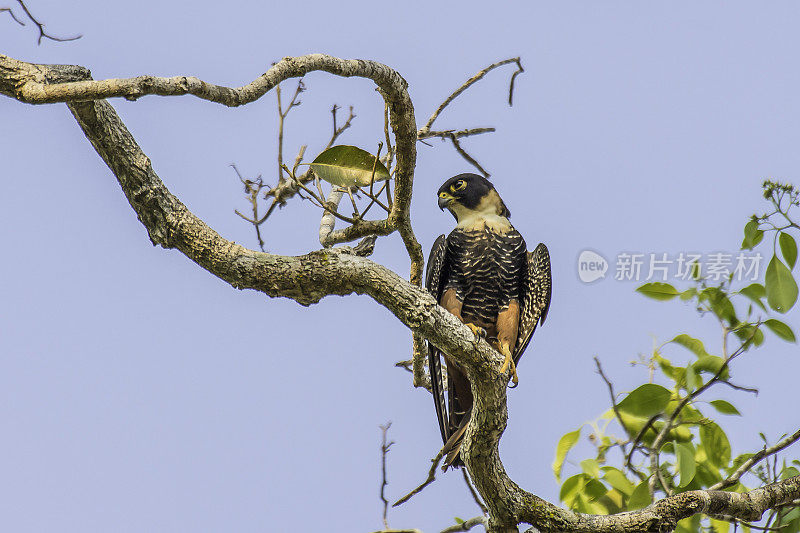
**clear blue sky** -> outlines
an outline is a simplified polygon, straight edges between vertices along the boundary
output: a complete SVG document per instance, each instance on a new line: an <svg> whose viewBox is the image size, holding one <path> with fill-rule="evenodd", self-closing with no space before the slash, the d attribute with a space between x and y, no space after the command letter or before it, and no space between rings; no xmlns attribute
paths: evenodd
<svg viewBox="0 0 800 533"><path fill-rule="evenodd" d="M454 128L495 126L498 133L466 140L463 145L486 166L528 243L546 242L551 251L555 282L551 313L520 365L521 386L510 393L510 422L501 449L506 468L523 487L554 501L558 490L550 469L557 437L602 413L609 402L605 386L594 371L592 356L599 356L620 391L631 390L647 376L628 362L681 331L703 338L713 351L721 346L711 318L700 318L685 304L652 302L634 293L635 283L607 279L588 286L578 280L575 260L586 247L612 258L621 252L736 252L747 216L765 208L759 185L767 177L800 183L799 6L796 2L483 2L258 4L251 2L61 2L30 0L30 7L55 35L85 34L78 42L36 46L36 33L0 16L0 52L32 62L82 64L97 78L184 74L227 85L246 84L284 56L315 52L382 61L407 78L420 125L450 91L490 62L520 54L527 72L518 78L513 109L504 104L511 68L493 73L443 113L437 125ZM423 479L441 443L430 396L410 387L410 376L392 365L410 354L409 331L367 297L330 298L311 308L232 289L175 252L152 247L116 183L63 105L32 107L3 98L0 102L0 237L4 249L0 269L0 528L9 531L371 531L380 528L378 425L392 420L388 495L396 499ZM189 97L112 102L169 188L226 238L255 247L255 236L232 210L248 208L229 163L235 162L244 173L275 181L276 113L273 94L254 104L233 110ZM737 454L758 447L758 430L774 438L800 424L796 403L798 349L769 337L765 347L736 361L735 380L762 388L758 398L718 391L741 408L744 418L722 420ZM287 119L287 158L303 143L315 154L330 135L330 105L356 105L357 119L342 141L371 149L382 137L382 104L369 82L309 75L302 105ZM413 208L416 231L427 251L436 235L451 230L452 218L436 208L435 191L447 177L471 169L447 144L420 145ZM457 473L449 473L389 517L392 527L421 527L427 533L478 513ZM272 219L264 232L270 251L294 255L317 248L318 212L306 203L293 202ZM380 240L374 258L405 274L408 262L397 236ZM797 309L785 319L800 333Z"/></svg>

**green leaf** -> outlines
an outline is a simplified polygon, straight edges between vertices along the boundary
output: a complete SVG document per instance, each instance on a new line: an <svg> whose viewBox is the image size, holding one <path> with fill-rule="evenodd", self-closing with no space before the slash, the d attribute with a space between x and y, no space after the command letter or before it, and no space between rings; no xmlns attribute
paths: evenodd
<svg viewBox="0 0 800 533"><path fill-rule="evenodd" d="M608 512L604 506L598 502L593 501L589 501L580 494L575 497L571 506L573 510L581 513L590 514L607 514Z"/></svg>
<svg viewBox="0 0 800 533"><path fill-rule="evenodd" d="M760 328L753 324L744 324L734 330L735 335L741 340L746 343L752 343L759 347L764 342L764 335Z"/></svg>
<svg viewBox="0 0 800 533"><path fill-rule="evenodd" d="M672 285L661 282L651 282L643 285L636 289L636 291L656 300L669 300L680 294Z"/></svg>
<svg viewBox="0 0 800 533"><path fill-rule="evenodd" d="M763 310L766 311L766 307L762 301L762 299L766 297L766 290L764 286L759 283L754 283L742 289L738 292L748 298L756 304Z"/></svg>
<svg viewBox="0 0 800 533"><path fill-rule="evenodd" d="M798 287L789 269L775 256L773 256L767 268L765 276L765 282L768 304L775 310L781 313L785 313L793 306L797 299L798 293Z"/></svg>
<svg viewBox="0 0 800 533"><path fill-rule="evenodd" d="M590 479L585 485L582 492L592 500L596 500L605 495L608 491L608 489L603 483L596 479Z"/></svg>
<svg viewBox="0 0 800 533"><path fill-rule="evenodd" d="M343 187L370 186L374 166L375 168L375 182L388 179L390 174L387 168L370 153L358 147L346 145L338 145L321 152L310 165L311 168L318 177L334 185Z"/></svg>
<svg viewBox="0 0 800 533"><path fill-rule="evenodd" d="M680 299L684 301L687 301L695 297L698 293L696 288L692 287L680 293Z"/></svg>
<svg viewBox="0 0 800 533"><path fill-rule="evenodd" d="M698 358L709 355L704 347L703 342L686 334L679 334L669 342L672 342L678 344L686 348L695 354Z"/></svg>
<svg viewBox="0 0 800 533"><path fill-rule="evenodd" d="M735 313L735 309L727 294L718 287L708 287L701 292L701 300L704 299L709 302L712 312L721 319L726 320L730 325L738 325L738 320Z"/></svg>
<svg viewBox="0 0 800 533"><path fill-rule="evenodd" d="M601 468L604 472L603 479L605 481L612 487L628 497L632 494L635 488L634 484L630 481L627 478L621 471L613 467L607 466Z"/></svg>
<svg viewBox="0 0 800 533"><path fill-rule="evenodd" d="M556 478L560 481L560 476L564 461L568 452L576 443L580 435L582 427L574 431L566 434L562 436L557 445L556 453L556 457L552 467Z"/></svg>
<svg viewBox="0 0 800 533"><path fill-rule="evenodd" d="M580 462L583 472L590 476L595 478L600 476L598 460L589 458Z"/></svg>
<svg viewBox="0 0 800 533"><path fill-rule="evenodd" d="M698 375L694 365L687 365L685 375L685 380L686 390L690 392L698 388L702 382L702 381Z"/></svg>
<svg viewBox="0 0 800 533"><path fill-rule="evenodd" d="M797 245L794 239L789 233L781 232L779 236L779 244L784 258L789 266L790 269L793 269L796 263L797 257Z"/></svg>
<svg viewBox="0 0 800 533"><path fill-rule="evenodd" d="M781 480L782 479L786 479L800 475L800 471L794 467L784 467L780 475Z"/></svg>
<svg viewBox="0 0 800 533"><path fill-rule="evenodd" d="M730 415L736 415L741 416L741 414L733 405L728 402L724 400L712 400L710 403L717 411L723 414Z"/></svg>
<svg viewBox="0 0 800 533"><path fill-rule="evenodd" d="M780 338L789 342L796 342L796 338L791 328L786 324L778 320L774 319L769 319L764 321L764 325L768 328Z"/></svg>
<svg viewBox="0 0 800 533"><path fill-rule="evenodd" d="M644 508L652 502L649 491L647 479L636 486L628 501L627 510L630 511Z"/></svg>
<svg viewBox="0 0 800 533"><path fill-rule="evenodd" d="M711 422L700 427L700 438L706 453L709 462L717 468L723 468L727 466L730 461L731 453L730 444L726 435L722 429L715 423Z"/></svg>
<svg viewBox="0 0 800 533"><path fill-rule="evenodd" d="M639 387L626 396L618 405L618 411L639 417L648 418L658 413L663 412L669 401L671 396L671 392L662 386L656 384L648 383Z"/></svg>
<svg viewBox="0 0 800 533"><path fill-rule="evenodd" d="M731 462L731 466L727 470L728 474L732 474L734 472L743 464L755 454L751 453L743 453L738 456Z"/></svg>
<svg viewBox="0 0 800 533"><path fill-rule="evenodd" d="M744 238L740 249L751 249L761 241L763 237L763 231L758 228L759 224L757 220L752 219L744 226Z"/></svg>
<svg viewBox="0 0 800 533"><path fill-rule="evenodd" d="M559 496L562 501L570 505L583 487L585 483L586 478L585 474L577 474L564 481L561 488Z"/></svg>
<svg viewBox="0 0 800 533"><path fill-rule="evenodd" d="M800 518L800 506L796 507L795 507L788 513L782 518L782 522L789 522L798 518Z"/></svg>
<svg viewBox="0 0 800 533"><path fill-rule="evenodd" d="M672 365L671 361L667 359L662 356L656 351L653 356L654 360L658 363L663 373L669 378L677 382L682 376L685 371L682 367L676 367Z"/></svg>
<svg viewBox="0 0 800 533"><path fill-rule="evenodd" d="M721 357L709 355L698 359L693 365L696 370L716 375L724 363L724 361ZM727 367L720 376L724 379L728 379L729 375L729 371Z"/></svg>
<svg viewBox="0 0 800 533"><path fill-rule="evenodd" d="M729 533L731 523L727 521L715 519L716 518L711 518L710 522L711 522L712 529L714 533Z"/></svg>
<svg viewBox="0 0 800 533"><path fill-rule="evenodd" d="M676 456L677 469L680 477L679 487L684 487L690 483L694 478L696 470L694 447L689 443L685 443L673 442L674 451Z"/></svg>
<svg viewBox="0 0 800 533"><path fill-rule="evenodd" d="M699 514L694 515L694 516L687 518L678 521L675 529L675 533L696 533L702 531L701 526L701 516L703 516Z"/></svg>
<svg viewBox="0 0 800 533"><path fill-rule="evenodd" d="M682 333L670 341L682 346L694 354L698 357L703 357L704 355L708 355L706 348L700 340L683 333Z"/></svg>

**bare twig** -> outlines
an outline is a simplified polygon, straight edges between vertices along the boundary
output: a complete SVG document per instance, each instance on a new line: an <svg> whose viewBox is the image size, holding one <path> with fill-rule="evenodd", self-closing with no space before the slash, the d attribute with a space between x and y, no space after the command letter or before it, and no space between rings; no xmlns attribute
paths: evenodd
<svg viewBox="0 0 800 533"><path fill-rule="evenodd" d="M518 69L513 73L509 85L509 96L508 98L509 106L513 106L513 95L515 84L516 77L524 71L524 69L521 64L519 56L516 60Z"/></svg>
<svg viewBox="0 0 800 533"><path fill-rule="evenodd" d="M389 450L394 443L393 441L387 443L387 433L392 424L390 420L384 425L379 426L382 433L381 456L382 480L380 490L380 498L383 504L383 512L382 516L385 529L389 528L387 517L389 501L385 498L385 489L388 484L386 469L386 461Z"/></svg>
<svg viewBox="0 0 800 533"><path fill-rule="evenodd" d="M310 200L318 207L326 211L337 218L353 225L360 221L356 218L348 217L339 213L336 208L336 205L331 205L331 202L327 201L319 196L317 193L298 180L284 164L283 169L294 183L303 191L308 195Z"/></svg>
<svg viewBox="0 0 800 533"><path fill-rule="evenodd" d="M374 203L376 204L388 213L391 211L390 207L386 206L379 198L388 185L388 180L383 183L381 187L375 195L360 188L359 191L367 196L371 201L361 214L361 219L365 216Z"/></svg>
<svg viewBox="0 0 800 533"><path fill-rule="evenodd" d="M268 215L259 220L258 207L258 196L264 185L260 175L255 180L251 180L243 178L236 165L232 163L230 166L233 168L241 182L245 187L245 192L249 197L251 203L252 215L252 219L245 216L237 210L234 211L239 216L254 225L260 249L264 252L264 242L260 232L260 225L265 220Z"/></svg>
<svg viewBox="0 0 800 533"><path fill-rule="evenodd" d="M423 533L421 530L414 528L410 529L384 529L373 532L374 533Z"/></svg>
<svg viewBox="0 0 800 533"><path fill-rule="evenodd" d="M449 139L453 136L460 138L487 133L492 133L496 131L496 128L490 127L482 127L480 128L475 128L459 130L427 131L420 130L418 133L418 140L437 137L438 138Z"/></svg>
<svg viewBox="0 0 800 533"><path fill-rule="evenodd" d="M512 77L509 91L513 91L513 82L517 74L522 71L520 58L516 57L497 62L483 69L470 78L449 96L445 100L434 112L420 131L428 132L437 118L441 113L450 103L467 89L481 79L492 70L501 66L511 63L516 63L518 66L518 70ZM509 96L509 104L511 104L511 93Z"/></svg>
<svg viewBox="0 0 800 533"><path fill-rule="evenodd" d="M489 524L487 518L483 516L478 516L446 528L439 533L453 533L469 531L474 527L480 525L485 527Z"/></svg>
<svg viewBox="0 0 800 533"><path fill-rule="evenodd" d="M387 153L385 157L385 165L390 173L394 155L394 150L391 142L390 129L390 112L388 104L385 103L384 108L384 135L387 149Z"/></svg>
<svg viewBox="0 0 800 533"><path fill-rule="evenodd" d="M642 438L652 425L660 416L660 414L656 414L649 419L632 441L632 446L629 453L626 451L624 443L620 445L623 454L626 458L625 467L638 475L643 475L632 466L631 461L633 455L638 448ZM609 379L605 374L598 358L594 357L598 372L601 377L607 385L612 404L612 408L618 421L627 435L631 435L630 429L626 425L621 416L616 401L616 395L614 391L613 385Z"/></svg>
<svg viewBox="0 0 800 533"><path fill-rule="evenodd" d="M606 384L609 391L610 398L612 403L612 408L619 422L626 434L630 434L630 432L623 420L620 414L616 401L616 397L612 383L605 374L601 365L599 358L595 356L593 359L596 365L598 373Z"/></svg>
<svg viewBox="0 0 800 533"><path fill-rule="evenodd" d="M427 479L421 484L406 495L401 498L392 505L392 507L396 507L404 503L420 492L435 480L435 476L436 470L444 454L444 449L443 447L431 461L432 463L430 470L429 470Z"/></svg>
<svg viewBox="0 0 800 533"><path fill-rule="evenodd" d="M381 141L378 146L370 178L369 193L360 188L358 189L372 200L371 201L361 214L361 218L363 218L372 206L376 203L388 213L392 210L386 206L377 198L388 184L389 179L388 178L376 195L374 189L375 173L377 168L377 164L380 159L380 155L383 145Z"/></svg>
<svg viewBox="0 0 800 533"><path fill-rule="evenodd" d="M59 42L73 41L82 38L81 34L71 37L58 37L48 34L44 29L44 24L34 17L26 5L23 0L17 0L17 2L23 10L28 18L36 25L39 32L37 44L41 46L42 39L44 38ZM24 25L13 13L10 8L4 8L0 11L8 11L14 19L16 21L22 25Z"/></svg>
<svg viewBox="0 0 800 533"><path fill-rule="evenodd" d="M282 174L283 160L283 145L284 123L287 116L291 109L300 105L301 103L298 99L299 96L305 89L302 78L298 82L294 93L286 109L283 109L281 101L281 88L279 83L275 88L278 111L278 148L277 152L278 166L278 177L279 183L284 179Z"/></svg>
<svg viewBox="0 0 800 533"><path fill-rule="evenodd" d="M732 382L725 380L721 379L717 382L727 385L735 390L751 393L758 395L760 389L746 387L734 384Z"/></svg>
<svg viewBox="0 0 800 533"><path fill-rule="evenodd" d="M403 368L404 369L410 373L412 372L412 365L413 361L414 360L410 359L408 360L400 361L396 362L394 366L399 368Z"/></svg>
<svg viewBox="0 0 800 533"><path fill-rule="evenodd" d="M758 526L749 522L743 521L729 520L734 523L738 522L749 528L761 531L780 531L788 526L788 524L783 526L775 527Z"/></svg>
<svg viewBox="0 0 800 533"><path fill-rule="evenodd" d="M453 145L456 150L462 157L476 168L480 172L486 177L490 177L490 174L472 157L462 148L455 134L450 134L449 137Z"/></svg>
<svg viewBox="0 0 800 533"><path fill-rule="evenodd" d="M11 9L12 8L0 8L0 12L8 12L12 19L22 26L25 26L25 23L19 19L18 19L14 13Z"/></svg>
<svg viewBox="0 0 800 533"><path fill-rule="evenodd" d="M477 493L470 480L469 475L466 468L462 468L461 471L466 485L475 502L482 511L484 515L488 515L488 510Z"/></svg>
<svg viewBox="0 0 800 533"><path fill-rule="evenodd" d="M658 413L652 416L651 416L633 440L632 443L632 447L630 451L626 457L626 467L630 468L631 466L632 457L635 452L639 447L639 445L647 431L652 427L653 423L661 417L661 413Z"/></svg>
<svg viewBox="0 0 800 533"><path fill-rule="evenodd" d="M354 117L355 118L353 105L349 107L349 115L345 122L342 126L337 128L336 121L336 111L341 108L335 104L334 105L331 111L333 119L333 132L331 137L327 145L326 144L326 149L331 147L341 134L347 129L351 126L351 123Z"/></svg>
<svg viewBox="0 0 800 533"><path fill-rule="evenodd" d="M509 88L509 105L512 105L514 82L517 75L523 71L519 57L516 57L497 62L483 69L470 78L442 102L429 118L425 125L417 133L418 140L434 137L450 140L457 152L487 178L491 175L471 156L461 146L458 139L467 136L493 132L495 128L476 128L457 131L453 130L431 131L433 124L446 107L461 94L492 70L501 66L512 63L517 63L518 69L512 76Z"/></svg>

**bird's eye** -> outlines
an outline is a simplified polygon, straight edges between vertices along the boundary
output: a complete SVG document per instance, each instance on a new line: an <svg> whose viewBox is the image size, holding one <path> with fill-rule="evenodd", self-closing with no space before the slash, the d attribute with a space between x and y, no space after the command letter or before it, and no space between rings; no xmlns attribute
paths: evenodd
<svg viewBox="0 0 800 533"><path fill-rule="evenodd" d="M460 191L466 188L466 182L463 180L458 180L455 184L450 187L454 191Z"/></svg>

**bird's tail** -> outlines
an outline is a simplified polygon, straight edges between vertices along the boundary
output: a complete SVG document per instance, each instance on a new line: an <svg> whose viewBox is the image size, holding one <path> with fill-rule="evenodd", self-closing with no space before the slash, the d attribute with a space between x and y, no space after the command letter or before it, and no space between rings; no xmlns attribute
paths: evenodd
<svg viewBox="0 0 800 533"><path fill-rule="evenodd" d="M449 438L443 447L443 454L445 457L442 469L444 472L449 468L454 468L464 466L463 461L460 456L460 449L468 423L470 419L471 409L462 416L458 427Z"/></svg>

